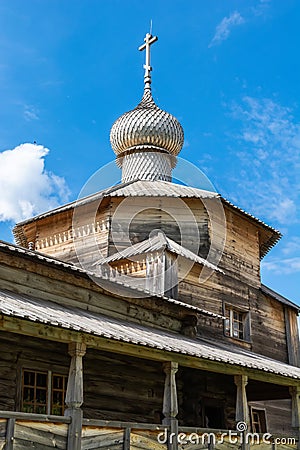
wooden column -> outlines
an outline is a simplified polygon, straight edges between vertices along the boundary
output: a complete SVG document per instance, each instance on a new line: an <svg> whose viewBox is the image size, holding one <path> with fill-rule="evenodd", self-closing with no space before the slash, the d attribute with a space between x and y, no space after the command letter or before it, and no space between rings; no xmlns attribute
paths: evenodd
<svg viewBox="0 0 300 450"><path fill-rule="evenodd" d="M234 377L234 381L237 387L236 406L236 422L245 422L249 427L249 411L248 407L246 390L246 386L248 383L248 377L244 375L237 375Z"/></svg>
<svg viewBox="0 0 300 450"><path fill-rule="evenodd" d="M171 421L176 418L178 412L177 393L176 384L176 380L175 376L178 370L178 363L172 362L164 362L163 365L163 369L166 375L165 380L164 396L163 405L163 413L164 415L163 424L170 425Z"/></svg>
<svg viewBox="0 0 300 450"><path fill-rule="evenodd" d="M248 377L244 375L234 375L234 381L237 387L236 404L236 423L243 422L245 423L247 427L243 434L243 441L241 446L241 450L248 450L250 445L246 443L246 436L247 430L250 431L249 429L250 425L248 404L247 400L246 387L248 383ZM239 432L238 428L237 429Z"/></svg>
<svg viewBox="0 0 300 450"><path fill-rule="evenodd" d="M294 386L289 388L292 399L292 428L294 429L298 439L297 449L300 450L300 386Z"/></svg>
<svg viewBox="0 0 300 450"><path fill-rule="evenodd" d="M164 389L163 410L164 419L163 420L163 424L170 427L169 431L168 440L168 450L178 450L178 421L176 417L178 413L177 388L176 390L176 374L178 370L178 363L174 362L164 362L163 365L163 369L165 373L165 385Z"/></svg>
<svg viewBox="0 0 300 450"><path fill-rule="evenodd" d="M83 400L83 374L82 359L86 352L86 345L82 343L70 343L68 351L71 357L71 361L70 365L66 396L65 402L68 407L65 412L65 416L70 416L72 420L68 429L68 443L67 450L81 450L82 421L83 415L81 407Z"/></svg>

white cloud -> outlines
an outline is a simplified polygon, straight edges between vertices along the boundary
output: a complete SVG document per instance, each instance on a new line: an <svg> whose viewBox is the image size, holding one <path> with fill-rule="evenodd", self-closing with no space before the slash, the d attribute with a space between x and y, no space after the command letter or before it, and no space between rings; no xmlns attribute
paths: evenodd
<svg viewBox="0 0 300 450"><path fill-rule="evenodd" d="M295 257L293 258L288 258L284 259L284 258L271 259L267 261L262 261L262 266L264 269L277 275L287 275L300 272L300 257Z"/></svg>
<svg viewBox="0 0 300 450"><path fill-rule="evenodd" d="M289 255L297 253L300 253L300 237L293 237L289 239L289 240L285 245L282 250L282 253L285 255Z"/></svg>
<svg viewBox="0 0 300 450"><path fill-rule="evenodd" d="M299 178L300 160L300 123L296 121L292 114L292 110L288 107L283 106L271 99L263 98L244 97L240 104L234 104L232 108L232 115L242 123L241 130L237 138L239 149L236 154L242 164L241 177L236 178L236 190L240 202L257 215L280 224L295 223L300 220L299 204L300 200L300 182Z"/></svg>
<svg viewBox="0 0 300 450"><path fill-rule="evenodd" d="M209 45L209 47L220 44L220 43L228 38L230 34L233 27L239 25L243 24L245 21L238 11L234 11L229 17L224 17L221 22L217 25L214 37L212 39Z"/></svg>
<svg viewBox="0 0 300 450"><path fill-rule="evenodd" d="M271 0L260 0L258 4L254 7L252 9L253 14L256 16L260 16L264 15L267 11L271 3Z"/></svg>
<svg viewBox="0 0 300 450"><path fill-rule="evenodd" d="M0 152L0 221L12 221L16 222L25 219L49 209L55 208L60 204L67 201L70 193L64 179L52 173L45 170L45 163L44 158L50 151L41 145L37 145L29 143L24 143L11 150Z"/></svg>
<svg viewBox="0 0 300 450"><path fill-rule="evenodd" d="M24 108L24 116L25 120L30 121L35 120L39 120L39 117L38 112L36 108L30 105L25 105Z"/></svg>

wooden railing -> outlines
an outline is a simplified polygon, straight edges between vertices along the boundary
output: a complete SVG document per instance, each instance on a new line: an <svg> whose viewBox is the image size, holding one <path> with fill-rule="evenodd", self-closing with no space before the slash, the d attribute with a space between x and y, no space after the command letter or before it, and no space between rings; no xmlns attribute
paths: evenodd
<svg viewBox="0 0 300 450"><path fill-rule="evenodd" d="M263 442L263 435L259 436L259 445L256 436L250 438L248 446L243 440L241 443L241 435L233 431L201 428L179 427L175 436L170 434L170 427L163 425L83 419L81 446L81 450L139 450L194 450L204 449L229 450L249 449L258 450L295 450L297 446L297 438L290 436L271 436L268 442ZM72 418L63 416L54 416L13 412L0 412L0 450L23 450L27 448L39 450L50 450L54 448L62 450L74 450L68 447L68 428Z"/></svg>

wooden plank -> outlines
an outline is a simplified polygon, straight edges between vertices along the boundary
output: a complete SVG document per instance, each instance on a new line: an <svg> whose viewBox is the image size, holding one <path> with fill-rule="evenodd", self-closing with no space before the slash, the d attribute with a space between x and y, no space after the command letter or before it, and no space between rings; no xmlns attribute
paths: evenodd
<svg viewBox="0 0 300 450"><path fill-rule="evenodd" d="M13 449L32 448L40 450L44 448L47 450L51 448L56 448L62 450L66 450L66 442L67 426L63 424L50 424L31 422L17 421L15 425L14 445Z"/></svg>
<svg viewBox="0 0 300 450"><path fill-rule="evenodd" d="M5 447L7 441L6 437L7 425L7 420L5 419L1 419L0 417L0 450L3 450Z"/></svg>
<svg viewBox="0 0 300 450"><path fill-rule="evenodd" d="M123 429L112 429L108 427L101 428L95 427L84 427L82 434L82 445L81 449L84 450L105 449L109 450L111 448L114 450L123 450L124 437L124 433Z"/></svg>
<svg viewBox="0 0 300 450"><path fill-rule="evenodd" d="M130 449L133 450L167 450L167 444L165 444L159 443L158 438L158 433L154 432L145 432L147 431L142 432L132 431L131 436L130 445Z"/></svg>
<svg viewBox="0 0 300 450"><path fill-rule="evenodd" d="M1 415L0 418L0 440L3 439L5 439L6 435L7 421L5 418L1 418Z"/></svg>

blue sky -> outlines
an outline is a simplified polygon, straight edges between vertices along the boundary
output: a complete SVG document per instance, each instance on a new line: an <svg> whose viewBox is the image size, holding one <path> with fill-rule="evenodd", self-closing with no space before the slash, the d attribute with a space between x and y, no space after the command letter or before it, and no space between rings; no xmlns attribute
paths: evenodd
<svg viewBox="0 0 300 450"><path fill-rule="evenodd" d="M154 0L150 2L130 0L0 0L0 201L0 238L11 241L11 229L15 221L76 198L84 184L94 172L115 158L109 144L109 128L119 115L135 106L141 97L143 86L143 54L137 51L152 18L154 32L159 38L152 51L153 79L153 96L158 105L174 114L184 126L185 144L180 156L199 166L222 195L281 231L285 236L263 261L262 282L300 304L299 284L300 264L299 205L300 181L299 48L300 3L295 0L204 1ZM38 145L34 150L31 145L35 140Z"/></svg>

